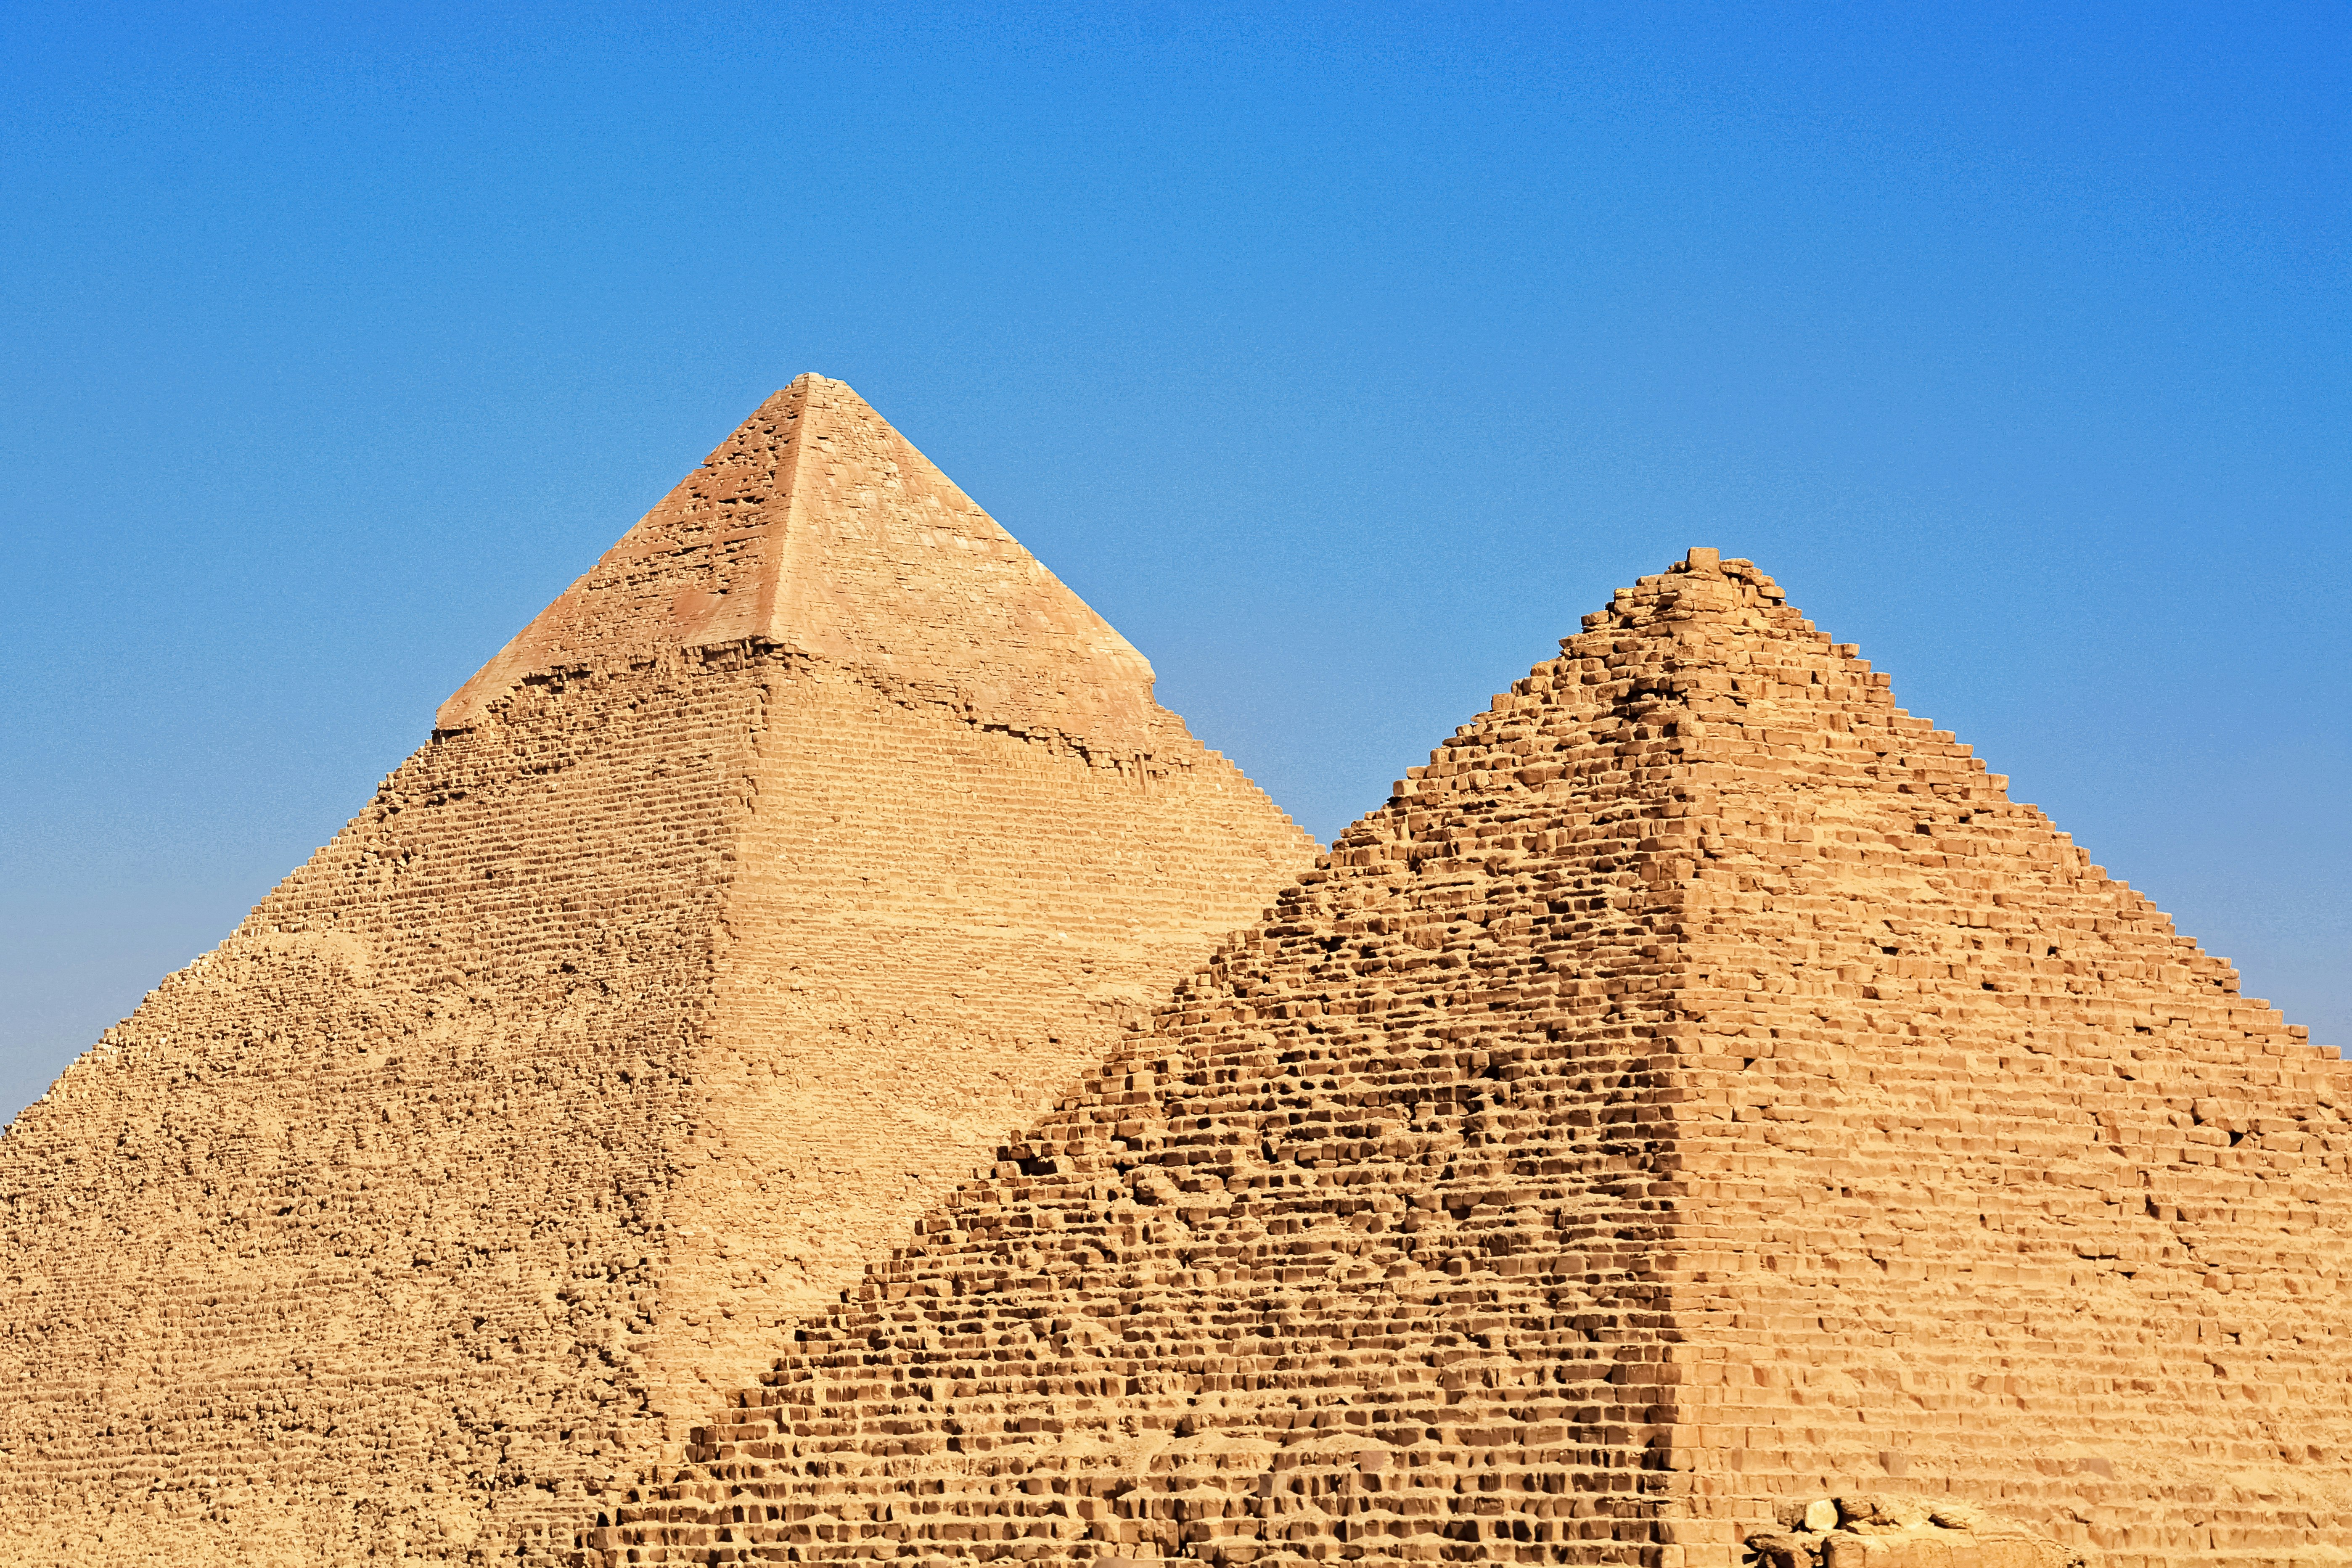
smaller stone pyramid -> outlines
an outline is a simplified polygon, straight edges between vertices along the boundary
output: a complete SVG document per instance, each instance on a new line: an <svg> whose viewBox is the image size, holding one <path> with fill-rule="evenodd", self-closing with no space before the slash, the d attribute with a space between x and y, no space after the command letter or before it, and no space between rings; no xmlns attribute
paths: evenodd
<svg viewBox="0 0 2352 1568"><path fill-rule="evenodd" d="M943 1204L834 1311L798 1325L773 1370L694 1435L691 1459L583 1531L570 1561L607 1565L856 1561L1559 1563L1723 1568L1784 1552L1779 1521L1822 1511L1859 1562L2037 1564L2050 1550L2105 1565L2343 1563L2352 1521L2352 1068L2316 1049L1954 741L1895 704L1887 678L1816 629L1752 563L1697 552L1626 591L1439 748L1045 1118ZM2036 1536L1961 1531L1981 1504L2034 1527Z"/></svg>

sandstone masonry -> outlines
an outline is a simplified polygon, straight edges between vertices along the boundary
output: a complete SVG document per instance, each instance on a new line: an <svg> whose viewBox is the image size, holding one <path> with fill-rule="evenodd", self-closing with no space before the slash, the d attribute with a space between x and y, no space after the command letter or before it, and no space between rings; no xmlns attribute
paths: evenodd
<svg viewBox="0 0 2352 1568"><path fill-rule="evenodd" d="M781 1336L774 1367L693 1433L686 1467L652 1473L547 1560L596 1565L852 1561L1570 1563L1723 1568L1738 1563L2339 1564L2352 1561L2352 1068L2320 1051L1954 741L1895 704L1886 677L1815 628L1753 564L1698 552L1628 590L1451 738L1039 1121L953 1192L838 1305Z"/></svg>
<svg viewBox="0 0 2352 1568"><path fill-rule="evenodd" d="M1251 784L1153 701L1146 661L842 384L807 375L776 395L442 709L432 740L219 948L170 978L0 1137L0 1549L9 1563L244 1563L510 1560L521 1541L593 1514L609 1489L675 1447L688 1418L768 1364L776 1341L950 1191L950 1181L1114 1046L1125 1023L1313 860L1315 846Z"/></svg>

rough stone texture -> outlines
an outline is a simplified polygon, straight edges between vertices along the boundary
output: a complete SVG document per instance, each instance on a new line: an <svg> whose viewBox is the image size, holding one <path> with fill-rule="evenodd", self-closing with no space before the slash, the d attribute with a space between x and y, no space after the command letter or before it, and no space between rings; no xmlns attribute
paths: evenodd
<svg viewBox="0 0 2352 1568"><path fill-rule="evenodd" d="M1780 1506L1781 1526L1750 1532L1745 1542L1754 1568L2083 1568L2084 1557L2037 1533L1965 1503L1911 1495L1882 1493L1824 1499Z"/></svg>
<svg viewBox="0 0 2352 1568"><path fill-rule="evenodd" d="M2352 1068L2315 1047L1954 742L1895 705L1886 678L1818 631L1749 563L1701 552L1629 590L1454 737L1044 1119L950 1197L836 1309L797 1326L774 1368L693 1435L689 1466L651 1479L556 1559L603 1564L851 1560L1562 1562L1730 1568L1782 1512L1882 1476L1934 1499L1993 1505L2095 1564L2344 1564L2352 1537L2352 1336L2342 1313L2352 1249Z"/></svg>
<svg viewBox="0 0 2352 1568"><path fill-rule="evenodd" d="M571 1521L670 1442L669 1416L695 1414L767 1364L782 1323L832 1298L960 1173L1114 1045L1124 1024L1314 858L1312 841L1151 699L1149 664L842 384L805 376L769 403L444 708L434 738L219 948L172 977L0 1137L0 1552L8 1563L290 1563L505 1558L542 1521Z"/></svg>

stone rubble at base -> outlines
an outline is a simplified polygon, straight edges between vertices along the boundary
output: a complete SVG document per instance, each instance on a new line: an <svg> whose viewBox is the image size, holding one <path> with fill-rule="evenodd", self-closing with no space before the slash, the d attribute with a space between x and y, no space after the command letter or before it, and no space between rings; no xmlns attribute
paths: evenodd
<svg viewBox="0 0 2352 1568"><path fill-rule="evenodd" d="M1994 1517L1970 1504L1909 1495L1880 1493L1824 1498L1781 1506L1780 1526L1749 1533L1745 1542L1757 1568L2084 1568L2084 1557L2042 1536Z"/></svg>

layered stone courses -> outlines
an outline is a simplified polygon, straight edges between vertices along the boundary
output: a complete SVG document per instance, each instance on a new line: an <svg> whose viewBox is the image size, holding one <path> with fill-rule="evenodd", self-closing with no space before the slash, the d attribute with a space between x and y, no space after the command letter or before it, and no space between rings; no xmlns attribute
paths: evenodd
<svg viewBox="0 0 2352 1568"><path fill-rule="evenodd" d="M442 710L434 738L218 948L168 980L0 1137L0 1551L11 1563L505 1561L551 1524L568 1529L683 1435L682 1423L766 1364L785 1325L836 1294L967 1168L1116 1042L1125 1023L1314 858L1315 846L1243 776L1151 700L1150 666L841 384L806 376L776 396Z"/></svg>
<svg viewBox="0 0 2352 1568"><path fill-rule="evenodd" d="M593 1564L844 1561L1556 1562L1728 1568L1780 1538L1886 1562L1965 1562L2000 1538L2104 1564L2343 1564L2352 1535L2352 1345L2340 1310L2352 1248L2352 1070L2286 1024L1947 733L1895 706L1887 678L1816 629L1752 563L1702 552L1627 590L1433 753L1045 1117L937 1207L838 1307L795 1327L773 1368L694 1433L687 1467L649 1478L553 1560ZM1899 1477L1904 1492L2015 1521L1956 1547L1934 1523L1838 1524L1840 1500ZM1773 1536L1812 1501L1829 1534Z"/></svg>

